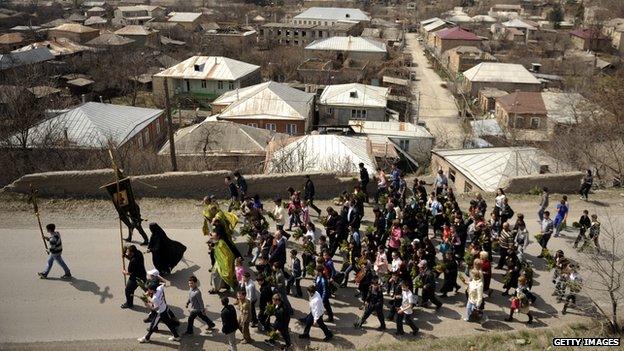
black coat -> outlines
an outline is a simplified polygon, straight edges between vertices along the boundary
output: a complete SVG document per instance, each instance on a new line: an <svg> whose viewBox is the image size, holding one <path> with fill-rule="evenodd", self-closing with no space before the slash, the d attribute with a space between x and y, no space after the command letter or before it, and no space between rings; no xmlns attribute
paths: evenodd
<svg viewBox="0 0 624 351"><path fill-rule="evenodd" d="M304 186L304 199L306 200L313 199L315 195L315 188L313 182L312 183L311 179L307 179Z"/></svg>
<svg viewBox="0 0 624 351"><path fill-rule="evenodd" d="M138 279L145 281L146 279L146 271L144 263L144 256L139 250L135 250L133 257L129 261L128 265L127 270L130 274L128 279L134 281Z"/></svg>
<svg viewBox="0 0 624 351"><path fill-rule="evenodd" d="M278 306L276 306L275 311L275 320L274 327L279 330L287 330L289 325L290 320L290 316L288 312L284 307L284 306L283 302Z"/></svg>
<svg viewBox="0 0 624 351"><path fill-rule="evenodd" d="M148 248L152 254L152 260L155 268L159 270L162 273L170 273L172 269L176 266L183 257L184 252L186 251L186 247L182 244L167 237L167 236L163 229L156 223L151 223L149 227L152 234L150 240Z"/></svg>
<svg viewBox="0 0 624 351"><path fill-rule="evenodd" d="M222 329L222 333L229 334L236 331L239 327L235 308L231 304L223 307L221 311Z"/></svg>

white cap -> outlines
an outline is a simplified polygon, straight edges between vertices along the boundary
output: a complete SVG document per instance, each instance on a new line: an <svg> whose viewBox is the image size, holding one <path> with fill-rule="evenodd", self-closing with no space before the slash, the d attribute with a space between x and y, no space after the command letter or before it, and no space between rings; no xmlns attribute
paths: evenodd
<svg viewBox="0 0 624 351"><path fill-rule="evenodd" d="M147 271L147 274L155 277L159 277L160 275L159 271L157 269L154 269Z"/></svg>

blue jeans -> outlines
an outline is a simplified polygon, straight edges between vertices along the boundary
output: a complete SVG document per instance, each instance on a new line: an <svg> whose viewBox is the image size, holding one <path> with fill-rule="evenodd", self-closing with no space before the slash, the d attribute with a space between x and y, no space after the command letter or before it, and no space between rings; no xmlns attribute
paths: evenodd
<svg viewBox="0 0 624 351"><path fill-rule="evenodd" d="M42 273L43 273L43 275L47 276L50 271L54 261L56 260L57 262L61 267L64 271L66 275L70 275L70 271L68 267L65 263L61 256L61 254L56 254L50 253L50 254L47 261L47 265L45 269Z"/></svg>
<svg viewBox="0 0 624 351"><path fill-rule="evenodd" d="M470 302L467 302L466 309L466 319L469 320L475 308L477 308L478 307L474 304Z"/></svg>

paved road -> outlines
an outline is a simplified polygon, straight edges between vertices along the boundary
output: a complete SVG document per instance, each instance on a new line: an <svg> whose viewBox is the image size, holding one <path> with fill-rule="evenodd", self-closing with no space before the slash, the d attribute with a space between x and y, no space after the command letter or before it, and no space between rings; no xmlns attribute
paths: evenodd
<svg viewBox="0 0 624 351"><path fill-rule="evenodd" d="M145 326L141 321L146 314L141 308L134 311L122 310L118 307L123 301L123 282L120 270L118 227L112 212L105 201L77 205L67 201L42 203L41 209L45 222L56 222L63 236L64 256L75 278L68 282L54 279L62 273L56 265L48 280L39 280L36 274L45 262L42 245L33 217L24 206L4 207L0 212L3 221L0 225L0 234L3 243L0 247L0 297L0 349L21 349L64 350L89 348L107 350L121 350L130 348L151 349L155 347L137 347L136 338L144 334ZM160 222L171 237L187 245L186 262L180 264L171 279L174 286L167 288L167 298L178 316L188 315L179 307L184 305L186 294L186 278L193 273L204 283L201 287L211 317L216 319L219 310L217 296L207 294L209 259L196 215L197 208L188 201L181 205L175 200L155 200L145 199L140 203L147 216ZM437 314L431 309L419 309L416 314L417 323L426 338L473 334L491 330L507 330L528 328L521 322L503 322L508 310L508 301L501 295L501 270L495 270L492 286L497 292L487 304L487 313L492 320L482 325L460 321L464 311L465 300L463 294L448 297L444 306ZM334 345L321 342L322 333L313 328L311 346L321 349L331 349L337 345L347 348L363 348L370 345L395 341L393 322L388 323L389 332L383 333L373 330L379 324L374 318L370 319L365 330L354 330L351 326L360 312L357 308L353 284L348 289L339 290L337 299L332 300L338 323L329 325L337 334ZM535 261L537 283L533 289L542 299L535 308L537 320L533 328L554 326L579 320L579 315L573 314L562 316L557 312L562 307L551 298L550 273L546 272L544 263L534 258L539 251L537 244L532 243L528 250L530 259ZM181 347L166 340L167 334L157 334L153 338L159 349L175 348L221 350L225 349L222 334L200 335L183 339ZM512 201L515 211L526 213L531 234L537 231L534 203L537 199L531 198L528 202ZM617 196L601 204L601 208L610 207L620 215L624 212L621 197ZM552 240L552 247L569 249L573 233L568 233L568 237ZM296 317L301 317L307 309L307 300L293 299L293 304L297 311ZM572 204L571 218L576 218L585 205L575 200ZM305 346L295 337L303 328L293 320L291 328L295 342L300 346ZM268 349L263 343L242 347L241 350ZM255 341L263 340L263 335L253 334ZM302 285L306 286L311 283L307 279ZM146 264L151 267L149 255Z"/></svg>
<svg viewBox="0 0 624 351"><path fill-rule="evenodd" d="M415 96L420 96L420 121L424 121L429 129L436 138L438 147L449 148L458 148L462 147L462 136L463 132L458 119L459 113L454 97L447 88L441 87L444 82L431 67L425 55L421 43L417 41L417 33L407 33L406 47L406 51L412 54L413 60L417 65L416 69L418 82L414 85L413 92Z"/></svg>

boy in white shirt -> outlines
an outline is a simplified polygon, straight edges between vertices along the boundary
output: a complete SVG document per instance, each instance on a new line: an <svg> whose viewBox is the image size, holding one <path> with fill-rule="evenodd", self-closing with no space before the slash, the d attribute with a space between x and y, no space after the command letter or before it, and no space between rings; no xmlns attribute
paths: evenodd
<svg viewBox="0 0 624 351"><path fill-rule="evenodd" d="M401 306L397 309L397 313L396 322L397 328L396 335L404 335L403 324L404 321L409 325L412 330L412 335L417 335L419 328L415 324L412 317L413 312L413 308L416 303L416 298L410 290L407 282L402 282L401 286L402 288L402 301Z"/></svg>

